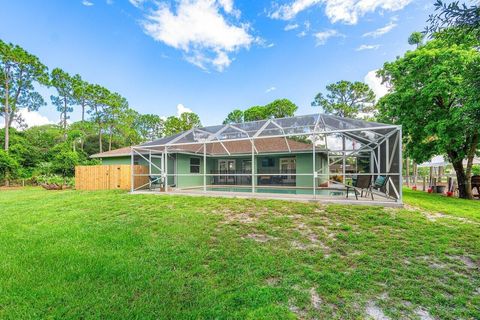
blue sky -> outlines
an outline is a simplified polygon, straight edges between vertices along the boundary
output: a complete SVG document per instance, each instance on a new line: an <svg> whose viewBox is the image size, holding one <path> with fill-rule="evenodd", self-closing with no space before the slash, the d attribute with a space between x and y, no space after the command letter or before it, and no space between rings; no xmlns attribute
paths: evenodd
<svg viewBox="0 0 480 320"><path fill-rule="evenodd" d="M433 10L432 1L420 0L293 0L276 1L204 0L153 1L145 0L62 0L37 1L18 0L3 2L0 14L0 39L20 45L37 56L51 69L59 67L72 74L78 73L87 81L100 84L125 96L133 108L143 113L153 113L163 116L176 115L179 103L199 114L204 125L219 124L230 110L268 103L277 98L289 98L299 106L298 114L314 113L318 111L310 106L313 97L330 83L341 80L368 81L378 91L382 90L373 80L371 71L411 49L406 40L412 31L422 31L429 13ZM31 124L47 121L58 122L59 115L50 104L28 119ZM49 103L50 90L40 89ZM72 114L72 120L78 120L79 112Z"/></svg>

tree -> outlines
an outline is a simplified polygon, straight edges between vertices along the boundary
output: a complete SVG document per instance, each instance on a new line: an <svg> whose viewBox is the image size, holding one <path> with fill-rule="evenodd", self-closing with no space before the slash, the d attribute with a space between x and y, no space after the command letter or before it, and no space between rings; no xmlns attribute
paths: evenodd
<svg viewBox="0 0 480 320"><path fill-rule="evenodd" d="M108 150L110 151L112 148L112 142L114 133L119 131L124 128L122 125L122 121L129 108L127 100L123 97L117 93L110 93L107 98L106 102L105 115L105 122L108 128L109 140L109 145Z"/></svg>
<svg viewBox="0 0 480 320"><path fill-rule="evenodd" d="M298 106L296 105L291 101L287 99L277 99L270 103L265 106L266 110L266 114L267 113L269 117L277 118L292 117L298 109Z"/></svg>
<svg viewBox="0 0 480 320"><path fill-rule="evenodd" d="M1 149L0 150L0 179L6 179L10 176L15 176L19 169L19 167L18 163L15 158L5 151Z"/></svg>
<svg viewBox="0 0 480 320"><path fill-rule="evenodd" d="M194 113L190 112L184 112L179 117L173 116L168 117L165 123L165 135L168 136L176 134L185 131L189 130L195 127L200 127L201 125L200 119L198 115Z"/></svg>
<svg viewBox="0 0 480 320"><path fill-rule="evenodd" d="M106 110L109 100L111 94L109 90L99 85L88 85L86 89L86 94L87 96L86 100L89 107L88 113L91 114L92 119L97 125L98 138L99 152L103 152L103 129L104 123L107 117Z"/></svg>
<svg viewBox="0 0 480 320"><path fill-rule="evenodd" d="M47 161L45 154L54 146L62 141L62 129L58 125L54 124L47 124L49 125L35 126L31 127L23 131L26 140L30 142L38 151L42 157L42 161Z"/></svg>
<svg viewBox="0 0 480 320"><path fill-rule="evenodd" d="M312 106L320 106L328 114L332 114L343 117L352 118L356 118L361 113L368 113L374 111L375 95L374 93L367 84L360 82L352 82L343 80L336 83L330 84L325 88L330 92L325 97L322 93L318 93L315 97Z"/></svg>
<svg viewBox="0 0 480 320"><path fill-rule="evenodd" d="M235 109L227 115L226 119L223 122L223 124L237 123L241 123L244 122L244 115L243 111L239 110L240 109Z"/></svg>
<svg viewBox="0 0 480 320"><path fill-rule="evenodd" d="M408 43L411 45L416 45L417 48L421 45L425 36L423 33L419 32L413 32L409 37L408 39Z"/></svg>
<svg viewBox="0 0 480 320"><path fill-rule="evenodd" d="M298 108L293 102L288 99L278 99L264 106L254 106L244 111L244 121L252 121L263 120L273 118L277 118L290 117L294 115Z"/></svg>
<svg viewBox="0 0 480 320"><path fill-rule="evenodd" d="M37 57L29 53L22 48L16 45L6 43L0 40L0 101L1 105L0 114L4 117L5 123L5 137L4 148L8 153L9 145L9 129L15 119L18 119L18 113L19 109L24 108L30 110L36 110L45 103L41 95L35 90L34 85L37 82L41 84L48 84L48 78L47 67L41 63Z"/></svg>
<svg viewBox="0 0 480 320"><path fill-rule="evenodd" d="M385 63L383 68L378 73L392 88L390 93L382 98L379 104L381 117L403 126L404 137L407 155L411 156L416 162L422 162L438 154L445 154L456 170L460 198L472 198L471 184L471 171L473 158L479 145L480 102L480 94L472 79L471 72L472 67L480 65L480 54L476 47L480 44L472 45L472 37L453 41L451 37L443 34L437 34L434 39L416 50L407 52L403 57L389 63ZM467 165L465 170L462 161L467 158Z"/></svg>
<svg viewBox="0 0 480 320"><path fill-rule="evenodd" d="M69 74L58 68L54 68L51 73L51 79L50 83L57 91L57 96L52 95L51 97L52 104L56 106L61 115L60 118L60 125L63 129L64 139L66 139L67 131L67 121L70 117L67 115L73 111L73 106L76 102L74 95L74 85L72 77Z"/></svg>
<svg viewBox="0 0 480 320"><path fill-rule="evenodd" d="M82 132L81 136L78 139L79 146L82 151L89 155L99 152L98 144L97 139L98 139L97 134L98 132L96 128L96 124L91 121L79 121L72 123L69 127L69 131L78 130ZM90 144L95 142L95 145Z"/></svg>
<svg viewBox="0 0 480 320"><path fill-rule="evenodd" d="M90 84L82 80L81 76L77 74L75 75L74 75L72 79L74 99L75 99L75 103L81 107L81 121L85 121L85 113L87 105L88 96L88 92L87 90Z"/></svg>
<svg viewBox="0 0 480 320"><path fill-rule="evenodd" d="M459 3L459 1L455 1L447 3L447 1L437 0L435 4L435 13L429 16L428 20L429 24L426 29L426 32L433 36L436 33L446 28L457 27L465 28L467 31L471 32L480 38L480 6L478 2L475 4L473 3L469 5Z"/></svg>
<svg viewBox="0 0 480 320"><path fill-rule="evenodd" d="M142 141L151 141L159 138L163 136L165 127L165 121L157 115L151 114L144 114L142 115L137 115L135 120L134 125L141 138Z"/></svg>
<svg viewBox="0 0 480 320"><path fill-rule="evenodd" d="M81 163L81 157L77 152L70 149L70 143L66 143L58 144L52 150L53 155L52 162L52 168L55 173L59 173L64 177L68 177L73 176L75 171L75 167Z"/></svg>
<svg viewBox="0 0 480 320"><path fill-rule="evenodd" d="M265 106L254 106L249 108L244 111L244 121L246 122L251 121L255 121L267 119L269 118L269 115Z"/></svg>

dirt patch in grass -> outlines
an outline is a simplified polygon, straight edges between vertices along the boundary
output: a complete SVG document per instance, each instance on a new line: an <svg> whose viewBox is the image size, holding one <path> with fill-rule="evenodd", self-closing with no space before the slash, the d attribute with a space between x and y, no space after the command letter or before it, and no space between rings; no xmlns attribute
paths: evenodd
<svg viewBox="0 0 480 320"><path fill-rule="evenodd" d="M291 242L292 247L296 249L303 250L316 249L320 248L323 252L326 258L330 255L331 248L326 245L320 240L318 236L309 226L302 222L299 222L295 227L296 231L297 229L305 241L300 241L296 239Z"/></svg>
<svg viewBox="0 0 480 320"><path fill-rule="evenodd" d="M310 290L310 301L313 309L318 310L320 309L322 304L322 300L318 294L315 287L312 287Z"/></svg>
<svg viewBox="0 0 480 320"><path fill-rule="evenodd" d="M422 320L435 320L429 313L429 312L422 308L419 308L415 310L415 315L421 319Z"/></svg>
<svg viewBox="0 0 480 320"><path fill-rule="evenodd" d="M265 234L251 233L249 233L242 238L245 239L251 239L257 242L264 243L272 240L276 240L276 238Z"/></svg>
<svg viewBox="0 0 480 320"><path fill-rule="evenodd" d="M266 281L267 285L271 286L275 286L280 282L280 278L276 277L270 277L266 279Z"/></svg>
<svg viewBox="0 0 480 320"><path fill-rule="evenodd" d="M369 301L366 306L365 311L366 314L371 318L375 320L389 320L390 318L385 315L382 309L379 308L374 301Z"/></svg>
<svg viewBox="0 0 480 320"><path fill-rule="evenodd" d="M436 222L440 219L450 219L465 223L480 225L480 223L478 223L467 218L454 216L439 212L428 211L421 208L406 204L404 204L404 208L410 211L413 211L418 212L424 215L426 219L432 222Z"/></svg>
<svg viewBox="0 0 480 320"><path fill-rule="evenodd" d="M458 256L450 256L452 259L461 261L467 268L472 269L480 269L480 261L475 261L471 258L467 256L463 256L462 255Z"/></svg>
<svg viewBox="0 0 480 320"><path fill-rule="evenodd" d="M300 319L305 319L307 316L307 312L304 310L295 305L292 301L290 301L288 307L289 310L293 313Z"/></svg>

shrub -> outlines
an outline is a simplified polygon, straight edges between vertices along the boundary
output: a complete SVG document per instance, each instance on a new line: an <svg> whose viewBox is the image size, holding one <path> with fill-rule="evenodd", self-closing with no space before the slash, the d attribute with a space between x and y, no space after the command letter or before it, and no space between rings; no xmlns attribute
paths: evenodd
<svg viewBox="0 0 480 320"><path fill-rule="evenodd" d="M0 149L0 180L3 180L7 174L12 178L15 178L18 174L19 169L19 165L16 159L11 155L3 150Z"/></svg>
<svg viewBox="0 0 480 320"><path fill-rule="evenodd" d="M73 188L74 186L74 178L68 177L63 177L59 175L52 174L50 175L41 175L36 177L35 179L37 183L37 184L41 185L47 189L62 189L64 186Z"/></svg>
<svg viewBox="0 0 480 320"><path fill-rule="evenodd" d="M472 175L480 175L480 165L473 165L472 168Z"/></svg>

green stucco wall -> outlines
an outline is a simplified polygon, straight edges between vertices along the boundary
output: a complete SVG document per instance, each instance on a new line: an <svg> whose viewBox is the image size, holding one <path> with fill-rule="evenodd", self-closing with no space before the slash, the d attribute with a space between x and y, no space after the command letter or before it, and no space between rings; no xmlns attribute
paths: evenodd
<svg viewBox="0 0 480 320"><path fill-rule="evenodd" d="M131 157L129 156L125 156L123 157L112 157L104 158L101 160L103 165L120 165L131 164Z"/></svg>
<svg viewBox="0 0 480 320"><path fill-rule="evenodd" d="M197 186L203 186L203 173L204 169L203 160L203 156L199 156L184 154L175 154L169 156L168 163L168 179L169 185L175 185L179 188L183 188ZM270 172L279 172L280 158L296 157L296 170L297 174L307 174L296 177L296 186L301 187L311 187L313 183L313 162L311 153L304 153L295 155L289 154L267 155L260 155L255 158L255 173ZM218 160L223 159L236 159L236 169L239 173L242 169L242 160L251 160L251 157L239 156L221 158L213 158L207 157L206 169L207 175L218 169ZM316 156L316 170L320 173L328 173L327 158L327 154L318 153ZM108 165L123 164L130 164L132 159L128 156L122 156L120 157L111 157L102 159L102 164ZM200 158L200 173L196 174L190 173L190 157ZM262 158L274 158L274 166L266 168L262 166ZM147 161L140 157L136 157L138 164L148 166ZM317 180L317 186L326 181L327 177L319 177ZM156 158L152 161L159 167L161 167L161 159ZM206 184L213 184L213 177L207 177ZM159 173L159 170L152 166L152 173ZM172 175L176 173L181 174L176 177Z"/></svg>

